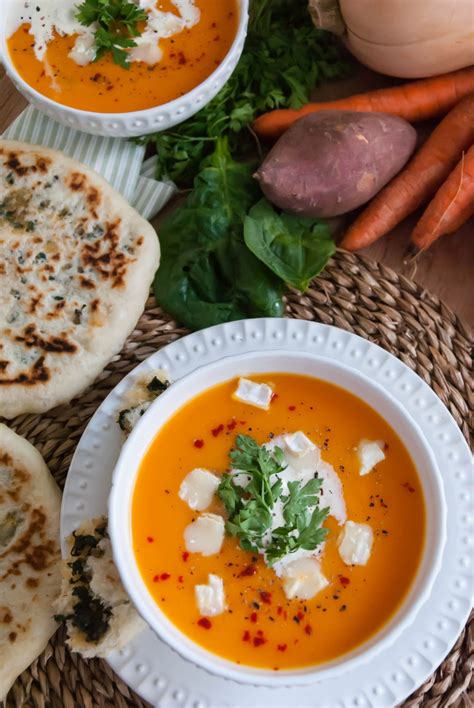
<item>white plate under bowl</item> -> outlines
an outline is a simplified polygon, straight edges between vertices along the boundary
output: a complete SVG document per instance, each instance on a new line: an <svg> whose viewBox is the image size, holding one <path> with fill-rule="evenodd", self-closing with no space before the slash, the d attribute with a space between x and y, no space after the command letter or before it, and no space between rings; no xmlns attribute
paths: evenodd
<svg viewBox="0 0 474 708"><path fill-rule="evenodd" d="M111 477L123 440L115 420L125 393L139 376L160 368L166 369L171 380L175 381L199 367L227 356L256 351L284 350L310 353L339 362L369 377L387 391L417 422L433 452L442 475L447 509L447 534L440 572L435 580L431 594L412 622L387 650L381 652L359 670L346 673L343 679L328 679L304 687L284 688L257 688L214 676L186 661L156 637L152 630L146 630L121 651L108 656L109 664L128 685L153 704L162 708L245 708L335 708L353 706L379 708L396 705L426 680L448 653L464 625L472 604L471 543L473 524L470 496L472 484L472 463L468 446L450 414L432 390L403 363L377 346L343 330L308 321L270 318L232 322L189 335L161 349L130 373L109 395L95 413L81 439L72 462L64 494L61 524L62 540L86 518L106 513Z"/></svg>
<svg viewBox="0 0 474 708"><path fill-rule="evenodd" d="M137 423L123 447L113 475L109 506L109 530L115 562L128 595L143 618L158 635L185 658L214 674L258 686L295 686L333 678L358 669L387 648L412 621L429 596L441 563L446 533L446 508L441 477L435 459L416 422L398 402L378 383L351 367L319 354L275 349L271 352L263 351L222 357L217 361L198 368L178 381L154 401ZM342 387L366 402L387 421L403 441L417 468L428 512L425 547L415 580L401 606L387 624L366 642L340 657L320 665L288 670L275 671L238 664L206 650L178 629L157 604L148 589L136 561L130 520L134 487L143 457L161 428L186 403L211 387L239 376L258 374L261 380L275 371L312 376Z"/></svg>

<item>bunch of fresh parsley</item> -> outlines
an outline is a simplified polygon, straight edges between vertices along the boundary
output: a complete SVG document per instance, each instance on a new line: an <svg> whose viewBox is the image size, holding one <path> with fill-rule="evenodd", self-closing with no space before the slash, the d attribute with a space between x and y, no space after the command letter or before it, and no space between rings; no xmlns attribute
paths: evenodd
<svg viewBox="0 0 474 708"><path fill-rule="evenodd" d="M277 445L272 452L263 446L259 446L253 438L240 434L236 440L236 448L230 452L230 459L234 468L250 477L248 483L243 486L236 481L236 475L227 473L223 476L217 492L225 507L228 514L226 529L229 534L238 538L241 547L245 550L255 552L264 551L266 561L270 566L286 555L294 552L299 549L314 550L325 538L327 530L321 526L329 512L328 508L320 509L318 505L318 492L321 488L322 480L315 478L310 480L304 485L297 481L288 483L288 495L282 495L283 484L278 476L285 468L283 452ZM272 530L272 509L280 498L283 503L283 516L285 525Z"/></svg>
<svg viewBox="0 0 474 708"><path fill-rule="evenodd" d="M297 108L309 100L310 91L323 79L341 76L347 72L347 64L342 60L339 46L330 35L312 26L307 7L307 0L250 0L250 12L248 32L243 52L235 70L219 94L197 114L169 131L149 135L139 139L143 143L154 143L158 157L156 178L171 178L180 188L190 187L201 168L202 160L212 152L219 137L226 136L231 154L235 158L240 158L255 150L255 141L248 127L257 115L275 108Z"/></svg>
<svg viewBox="0 0 474 708"><path fill-rule="evenodd" d="M140 34L138 23L147 19L147 13L130 0L85 0L77 9L76 17L81 24L85 26L95 25L94 35L95 47L95 62L110 51L114 62L127 69L129 68L128 49L137 45L133 38Z"/></svg>

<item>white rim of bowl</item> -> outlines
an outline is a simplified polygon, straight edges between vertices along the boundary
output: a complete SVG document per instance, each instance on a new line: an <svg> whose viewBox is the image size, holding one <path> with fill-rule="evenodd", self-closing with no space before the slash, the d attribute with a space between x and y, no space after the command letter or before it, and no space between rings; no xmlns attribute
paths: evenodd
<svg viewBox="0 0 474 708"><path fill-rule="evenodd" d="M180 656L212 674L231 679L239 683L271 687L300 686L335 677L366 664L382 650L389 648L412 621L431 593L434 582L440 570L446 537L447 511L441 476L435 457L416 421L404 410L403 406L376 382L347 365L309 353L281 349L270 352L254 351L246 354L226 356L213 363L200 366L176 382L156 400L152 404L141 418L124 444L114 470L108 504L109 528L115 563L125 588L134 605L152 630ZM153 414L155 408L161 405L176 392L176 387L185 388L189 381L229 359L240 361L270 355L289 355L295 358L312 358L326 363L357 378L376 393L384 398L409 422L431 465L431 474L439 504L439 522L435 528L438 538L433 551L433 561L426 573L426 577L415 598L410 597L426 559L426 542L418 569L404 598L392 617L374 634L361 645L334 660L296 670L283 670L276 672L245 665L239 665L212 652L192 640L172 622L156 603L149 592L138 567L133 551L130 524L130 506L139 465L135 469L127 509L129 516L127 538L129 542L126 549L114 541L123 533L124 525L123 516L119 509L123 483L130 480L130 467L126 461L128 450L133 446L142 426ZM201 394L215 384L211 384L201 389ZM157 426L152 438L156 437L160 428ZM185 402L179 406L171 415L175 415ZM408 599L412 601L410 607L406 607Z"/></svg>
<svg viewBox="0 0 474 708"><path fill-rule="evenodd" d="M86 119L111 120L117 120L123 117L130 119L139 119L145 115L150 115L156 111L168 111L172 112L179 108L182 100L193 100L198 97L203 88L207 83L220 77L226 70L240 42L244 42L247 34L249 0L237 0L239 12L239 18L236 35L225 57L216 69L199 84L183 95L166 103L134 111L113 113L88 111L57 102L38 91L25 81L17 70L10 56L7 45L6 27L1 33L0 50L0 59L11 78L20 85L25 94L31 94L38 102L46 104L54 109L58 108L67 114L80 116ZM11 12L11 9L4 9L4 13ZM6 13L4 18L6 26Z"/></svg>

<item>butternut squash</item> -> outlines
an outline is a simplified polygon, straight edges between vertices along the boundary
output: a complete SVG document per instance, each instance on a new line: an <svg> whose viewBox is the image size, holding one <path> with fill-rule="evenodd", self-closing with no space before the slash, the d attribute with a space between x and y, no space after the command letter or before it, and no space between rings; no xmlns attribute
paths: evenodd
<svg viewBox="0 0 474 708"><path fill-rule="evenodd" d="M341 36L347 47L358 60L370 68L387 75L404 78L421 78L449 72L474 64L474 10L472 0L432 0L429 4L424 0L309 0L310 13L316 26Z"/></svg>

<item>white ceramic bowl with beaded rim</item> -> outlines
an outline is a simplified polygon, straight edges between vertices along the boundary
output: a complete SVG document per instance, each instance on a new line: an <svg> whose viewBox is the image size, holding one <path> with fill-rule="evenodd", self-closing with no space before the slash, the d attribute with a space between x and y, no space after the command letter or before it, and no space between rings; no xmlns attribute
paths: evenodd
<svg viewBox="0 0 474 708"><path fill-rule="evenodd" d="M114 471L109 502L109 527L115 562L126 590L141 615L156 634L183 657L215 675L258 686L296 686L336 677L359 668L392 644L410 624L429 596L440 567L446 536L446 508L441 477L434 455L416 422L397 401L378 384L347 365L310 353L283 351L249 353L227 357L199 368L176 382L155 401L139 421L124 445ZM427 512L426 540L420 567L404 601L391 619L380 631L359 647L335 660L324 664L277 672L237 664L212 653L195 643L175 626L161 610L150 594L140 573L133 551L131 524L131 505L136 477L144 454L162 426L187 402L210 387L240 375L273 373L282 372L308 375L336 384L364 400L386 420L402 439L414 462L423 488Z"/></svg>
<svg viewBox="0 0 474 708"><path fill-rule="evenodd" d="M38 92L33 88L20 76L10 57L7 45L7 40L13 28L11 20L13 4L19 0L0 0L0 60L13 84L33 106L53 119L69 127L97 135L121 137L132 137L167 130L193 116L214 98L225 85L240 59L247 33L249 0L237 0L239 18L236 36L227 54L219 66L200 84L182 96L159 106L131 112L103 113L82 110L60 104Z"/></svg>

